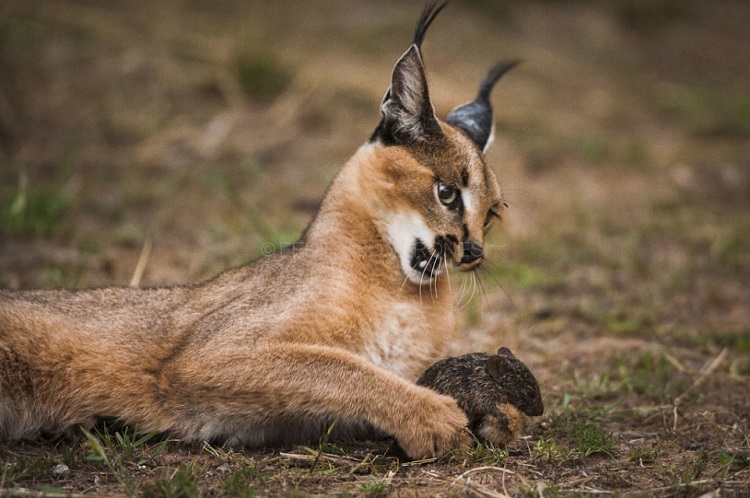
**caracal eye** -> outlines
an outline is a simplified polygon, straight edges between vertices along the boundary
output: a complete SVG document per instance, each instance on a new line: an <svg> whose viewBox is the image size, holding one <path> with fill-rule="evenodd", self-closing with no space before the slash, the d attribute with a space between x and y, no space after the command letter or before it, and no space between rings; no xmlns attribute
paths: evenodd
<svg viewBox="0 0 750 498"><path fill-rule="evenodd" d="M458 197L458 192L456 188L444 185L439 181L437 187L437 192L440 202L449 207L454 204Z"/></svg>
<svg viewBox="0 0 750 498"><path fill-rule="evenodd" d="M500 216L498 212L491 208L488 212L485 219L484 226L485 230L489 228L495 218L500 218Z"/></svg>

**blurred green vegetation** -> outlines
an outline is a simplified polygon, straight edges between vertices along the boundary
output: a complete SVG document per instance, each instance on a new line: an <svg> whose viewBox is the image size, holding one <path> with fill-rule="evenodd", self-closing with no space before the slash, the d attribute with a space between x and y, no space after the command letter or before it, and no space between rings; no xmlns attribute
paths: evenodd
<svg viewBox="0 0 750 498"><path fill-rule="evenodd" d="M666 113L670 113L678 119L689 133L699 136L724 136L744 138L750 137L750 94L738 95L726 92L721 88L701 85L693 87L677 86L670 86L662 91L661 105Z"/></svg>
<svg viewBox="0 0 750 498"><path fill-rule="evenodd" d="M238 81L245 94L252 98L268 99L283 93L292 81L293 72L270 54L248 54L238 58L236 64Z"/></svg>
<svg viewBox="0 0 750 498"><path fill-rule="evenodd" d="M37 237L48 237L61 231L69 209L72 203L72 196L63 186L57 185L38 187L30 186L28 176L21 174L16 185L0 189L0 236Z"/></svg>

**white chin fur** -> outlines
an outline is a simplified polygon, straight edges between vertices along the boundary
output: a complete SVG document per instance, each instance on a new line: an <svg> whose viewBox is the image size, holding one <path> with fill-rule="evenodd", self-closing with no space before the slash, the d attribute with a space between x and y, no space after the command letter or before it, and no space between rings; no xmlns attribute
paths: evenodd
<svg viewBox="0 0 750 498"><path fill-rule="evenodd" d="M404 273L410 281L416 284L429 282L428 272L423 273L422 268L411 268L411 258L418 238L424 245L432 249L435 243L436 234L426 225L422 217L415 212L401 212L391 217L387 226L387 238L397 253ZM440 272L440 268L433 273L437 276Z"/></svg>

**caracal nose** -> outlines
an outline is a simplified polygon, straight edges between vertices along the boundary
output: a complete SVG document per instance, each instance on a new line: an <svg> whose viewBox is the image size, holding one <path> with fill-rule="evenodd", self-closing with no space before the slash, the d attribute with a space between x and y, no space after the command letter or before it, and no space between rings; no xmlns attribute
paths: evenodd
<svg viewBox="0 0 750 498"><path fill-rule="evenodd" d="M463 254L460 263L463 264L470 264L475 262L483 257L483 250L482 245L475 242L476 241L468 240L463 242Z"/></svg>

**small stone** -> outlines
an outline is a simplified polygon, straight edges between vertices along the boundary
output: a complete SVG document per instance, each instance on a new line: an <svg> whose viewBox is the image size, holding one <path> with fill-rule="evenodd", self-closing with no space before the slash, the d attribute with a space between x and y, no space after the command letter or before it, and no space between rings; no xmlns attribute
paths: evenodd
<svg viewBox="0 0 750 498"><path fill-rule="evenodd" d="M70 470L68 466L62 463L57 465L52 469L51 473L54 478L60 478L64 476L70 472Z"/></svg>
<svg viewBox="0 0 750 498"><path fill-rule="evenodd" d="M670 171L673 181L680 187L685 189L689 188L693 185L694 181L694 175L692 169L688 166L684 164L678 164Z"/></svg>

